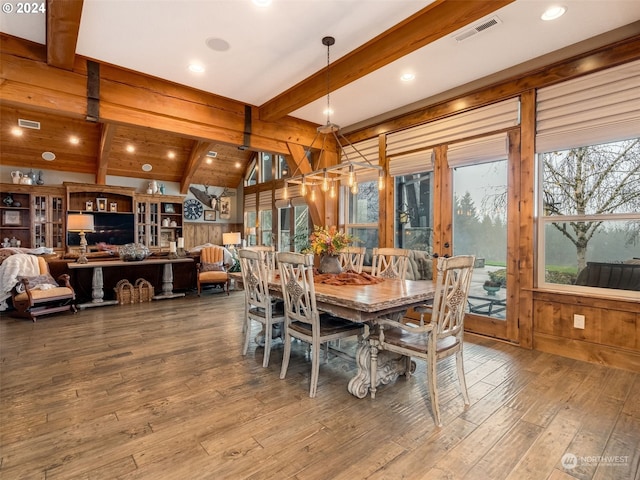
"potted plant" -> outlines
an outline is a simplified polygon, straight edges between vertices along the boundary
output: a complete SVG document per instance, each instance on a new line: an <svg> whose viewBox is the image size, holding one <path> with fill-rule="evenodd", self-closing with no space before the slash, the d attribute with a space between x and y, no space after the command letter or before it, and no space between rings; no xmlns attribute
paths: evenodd
<svg viewBox="0 0 640 480"><path fill-rule="evenodd" d="M497 291L501 288L501 286L500 282L490 280L486 280L483 285L484 290L486 291L488 295L495 295Z"/></svg>

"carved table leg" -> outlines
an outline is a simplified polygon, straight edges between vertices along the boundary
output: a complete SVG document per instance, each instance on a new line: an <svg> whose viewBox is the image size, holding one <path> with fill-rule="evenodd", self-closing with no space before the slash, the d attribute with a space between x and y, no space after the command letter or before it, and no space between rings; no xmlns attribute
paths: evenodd
<svg viewBox="0 0 640 480"><path fill-rule="evenodd" d="M93 267L92 286L92 298L91 302L83 303L77 305L77 308L82 309L96 307L100 307L118 304L117 300L104 300L104 284L102 267Z"/></svg>
<svg viewBox="0 0 640 480"><path fill-rule="evenodd" d="M103 272L102 267L93 267L92 288L92 303L103 303L104 293L103 286L104 288Z"/></svg>
<svg viewBox="0 0 640 480"><path fill-rule="evenodd" d="M158 295L153 296L153 300L181 297L186 295L183 293L173 293L173 278L172 263L166 263L163 265L162 292Z"/></svg>
<svg viewBox="0 0 640 480"><path fill-rule="evenodd" d="M363 342L358 348L356 355L356 360L358 367L357 375L351 379L348 385L348 391L358 398L365 398L370 390L372 398L375 398L376 388L379 385L385 385L395 380L401 375L406 373L407 365L407 357L391 352L383 351L379 351L377 347L377 337L371 336L368 341ZM376 379L372 382L372 378Z"/></svg>

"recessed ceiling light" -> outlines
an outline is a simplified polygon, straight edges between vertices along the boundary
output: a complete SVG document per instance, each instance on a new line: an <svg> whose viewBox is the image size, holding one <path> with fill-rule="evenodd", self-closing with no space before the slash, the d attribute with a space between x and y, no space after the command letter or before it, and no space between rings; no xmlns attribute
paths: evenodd
<svg viewBox="0 0 640 480"><path fill-rule="evenodd" d="M42 158L47 161L52 161L56 159L56 155L52 152L46 151L41 154Z"/></svg>
<svg viewBox="0 0 640 480"><path fill-rule="evenodd" d="M206 163L210 165L212 163L213 159L211 157L207 157L206 159Z"/></svg>
<svg viewBox="0 0 640 480"><path fill-rule="evenodd" d="M273 0L253 0L254 5L261 7L265 7L270 5L272 1Z"/></svg>
<svg viewBox="0 0 640 480"><path fill-rule="evenodd" d="M174 159L176 156L175 152L171 151L169 151L167 155L169 159Z"/></svg>
<svg viewBox="0 0 640 480"><path fill-rule="evenodd" d="M555 5L550 7L546 9L544 13L542 14L541 19L547 21L554 20L560 17L566 13L567 8L563 6L559 6Z"/></svg>
<svg viewBox="0 0 640 480"><path fill-rule="evenodd" d="M240 168L241 167L241 163L240 162L236 162L235 165L236 168Z"/></svg>
<svg viewBox="0 0 640 480"><path fill-rule="evenodd" d="M151 171L153 167L152 166L152 165L147 163L143 164L142 167L141 167L143 171L147 172Z"/></svg>
<svg viewBox="0 0 640 480"><path fill-rule="evenodd" d="M76 136L72 136L69 138L69 142L74 145L78 145L80 143L80 139Z"/></svg>
<svg viewBox="0 0 640 480"><path fill-rule="evenodd" d="M400 78L403 82L407 82L411 81L415 79L415 75L416 74L407 72L408 73L403 73Z"/></svg>
<svg viewBox="0 0 640 480"><path fill-rule="evenodd" d="M215 51L219 51L221 52L229 50L230 44L226 40L219 38L209 37L211 38L206 39L205 44L211 49Z"/></svg>
<svg viewBox="0 0 640 480"><path fill-rule="evenodd" d="M13 127L11 130L11 133L15 136L21 136L23 135L23 131L21 128L17 127Z"/></svg>
<svg viewBox="0 0 640 480"><path fill-rule="evenodd" d="M135 151L135 147L132 145L130 144L126 146L126 151L130 153L136 152Z"/></svg>
<svg viewBox="0 0 640 480"><path fill-rule="evenodd" d="M205 72L205 68L202 64L198 63L191 63L188 68L191 72L196 73L201 73Z"/></svg>

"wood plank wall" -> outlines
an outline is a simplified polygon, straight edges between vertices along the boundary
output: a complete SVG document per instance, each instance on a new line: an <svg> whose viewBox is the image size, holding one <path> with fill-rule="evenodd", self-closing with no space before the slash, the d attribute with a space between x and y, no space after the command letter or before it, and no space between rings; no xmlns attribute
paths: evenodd
<svg viewBox="0 0 640 480"><path fill-rule="evenodd" d="M226 224L214 223L210 224L199 222L184 222L183 227L183 236L185 240L185 249L189 250L197 246L209 243L223 245L222 238L223 233L243 231L242 224Z"/></svg>

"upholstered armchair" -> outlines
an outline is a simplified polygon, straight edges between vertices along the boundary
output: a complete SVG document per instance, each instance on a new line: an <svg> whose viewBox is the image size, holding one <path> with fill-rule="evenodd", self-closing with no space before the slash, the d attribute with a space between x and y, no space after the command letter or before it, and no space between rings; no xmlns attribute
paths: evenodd
<svg viewBox="0 0 640 480"><path fill-rule="evenodd" d="M56 281L50 274L47 262L44 258L23 254L17 254L7 258L5 268L11 269L15 268L17 273L16 277L18 282L11 291L12 303L15 311L13 315L30 319L35 322L38 316L59 312L67 311L76 312L75 301L75 292L69 282L69 275L63 274ZM32 274L37 272L37 276Z"/></svg>
<svg viewBox="0 0 640 480"><path fill-rule="evenodd" d="M224 263L224 255L225 251L223 247L216 246L202 248L200 255L200 261L197 265L197 282L198 296L201 296L202 285L211 285L222 288L229 296L229 290L230 278L228 274L228 270L229 266Z"/></svg>

